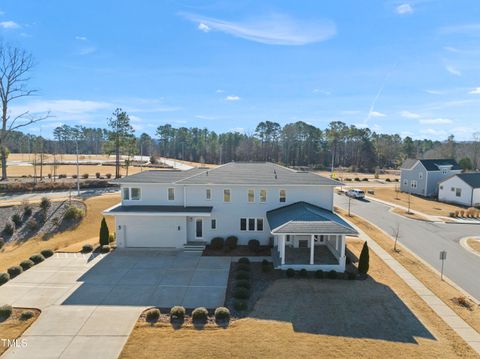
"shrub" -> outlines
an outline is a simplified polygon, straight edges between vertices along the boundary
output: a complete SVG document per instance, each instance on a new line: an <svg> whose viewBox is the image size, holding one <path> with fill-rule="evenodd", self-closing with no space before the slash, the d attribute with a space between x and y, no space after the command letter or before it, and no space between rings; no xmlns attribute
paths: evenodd
<svg viewBox="0 0 480 359"><path fill-rule="evenodd" d="M110 244L114 242L115 240L115 233L110 233L109 236L109 242Z"/></svg>
<svg viewBox="0 0 480 359"><path fill-rule="evenodd" d="M225 249L228 250L234 250L237 246L238 238L235 236L230 236L226 238L225 243Z"/></svg>
<svg viewBox="0 0 480 359"><path fill-rule="evenodd" d="M27 260L23 260L20 264L21 268L22 266L23 271L25 271L29 269L35 265L36 264L32 261L28 259Z"/></svg>
<svg viewBox="0 0 480 359"><path fill-rule="evenodd" d="M249 289L242 287L238 287L234 289L233 293L233 297L237 299L247 299L250 297L250 293Z"/></svg>
<svg viewBox="0 0 480 359"><path fill-rule="evenodd" d="M241 279L239 280L237 280L235 284L236 286L236 288L243 288L250 289L251 287L250 282L249 280Z"/></svg>
<svg viewBox="0 0 480 359"><path fill-rule="evenodd" d="M252 239L248 241L248 247L250 251L254 252L258 252L260 248L260 244L259 240L253 239Z"/></svg>
<svg viewBox="0 0 480 359"><path fill-rule="evenodd" d="M13 266L9 268L8 269L7 271L10 277L10 278L14 278L19 275L23 272L23 270L21 266Z"/></svg>
<svg viewBox="0 0 480 359"><path fill-rule="evenodd" d="M33 255L29 258L34 264L38 264L44 261L45 259L45 258L42 254L38 254L38 253Z"/></svg>
<svg viewBox="0 0 480 359"><path fill-rule="evenodd" d="M332 270L328 272L328 278L331 279L337 279L338 274L337 273L335 270Z"/></svg>
<svg viewBox="0 0 480 359"><path fill-rule="evenodd" d="M221 323L228 322L230 319L230 312L228 308L224 307L217 307L214 312L215 320L217 323Z"/></svg>
<svg viewBox="0 0 480 359"><path fill-rule="evenodd" d="M192 321L198 323L206 323L208 319L208 312L206 308L202 307L197 307L199 308L195 308L192 313Z"/></svg>
<svg viewBox="0 0 480 359"><path fill-rule="evenodd" d="M82 249L82 253L89 253L93 251L93 246L90 244L87 244L83 245Z"/></svg>
<svg viewBox="0 0 480 359"><path fill-rule="evenodd" d="M391 179L390 178L386 178L385 182L386 181L387 182L391 182Z"/></svg>
<svg viewBox="0 0 480 359"><path fill-rule="evenodd" d="M58 178L61 179L67 178L67 175L65 174L60 174L59 173Z"/></svg>
<svg viewBox="0 0 480 359"><path fill-rule="evenodd" d="M101 176L100 172L96 172L95 175L98 180Z"/></svg>
<svg viewBox="0 0 480 359"><path fill-rule="evenodd" d="M239 265L238 263L237 270L245 271L249 272L250 270L250 265L248 264L240 263Z"/></svg>
<svg viewBox="0 0 480 359"><path fill-rule="evenodd" d="M38 228L38 222L33 218L31 218L31 219L27 221L26 226L30 231L34 231L35 230Z"/></svg>
<svg viewBox="0 0 480 359"><path fill-rule="evenodd" d="M185 308L182 306L175 306L170 309L170 315L171 319L178 320L183 320L185 316Z"/></svg>
<svg viewBox="0 0 480 359"><path fill-rule="evenodd" d="M303 269L300 269L299 273L299 277L303 278L307 278L308 277L308 273L306 269L305 268L301 268Z"/></svg>
<svg viewBox="0 0 480 359"><path fill-rule="evenodd" d="M239 311L243 311L247 309L247 301L238 299L236 300L235 300L233 305L235 310Z"/></svg>
<svg viewBox="0 0 480 359"><path fill-rule="evenodd" d="M34 312L29 310L28 310L21 312L20 319L21 321L25 321L30 319L34 317Z"/></svg>
<svg viewBox="0 0 480 359"><path fill-rule="evenodd" d="M395 182L399 182L399 178L395 178Z"/></svg>
<svg viewBox="0 0 480 359"><path fill-rule="evenodd" d="M238 280L246 280L250 279L250 273L245 271L237 271L237 273L235 275L235 279Z"/></svg>
<svg viewBox="0 0 480 359"><path fill-rule="evenodd" d="M146 312L145 320L153 326L159 319L160 317L160 310L156 308L152 309L151 309Z"/></svg>
<svg viewBox="0 0 480 359"><path fill-rule="evenodd" d="M43 212L47 212L51 205L51 201L50 199L46 197L43 197L41 198L40 207Z"/></svg>
<svg viewBox="0 0 480 359"><path fill-rule="evenodd" d="M365 242L362 249L359 259L358 269L361 274L365 275L368 273L369 267L369 251L367 242Z"/></svg>
<svg viewBox="0 0 480 359"><path fill-rule="evenodd" d="M12 236L14 232L14 227L11 222L7 222L4 227L3 232L6 236Z"/></svg>
<svg viewBox="0 0 480 359"><path fill-rule="evenodd" d="M109 253L111 249L109 245L102 245L100 249L101 253Z"/></svg>
<svg viewBox="0 0 480 359"><path fill-rule="evenodd" d="M41 251L41 254L44 256L42 257L48 258L52 256L53 256L54 252L50 249L45 249Z"/></svg>
<svg viewBox="0 0 480 359"><path fill-rule="evenodd" d="M23 205L23 217L26 218L30 217L31 216L33 211L31 206L28 202L24 202Z"/></svg>
<svg viewBox="0 0 480 359"><path fill-rule="evenodd" d="M0 274L0 285L2 285L6 283L10 280L10 275L8 273L4 272L3 272L1 273Z"/></svg>
<svg viewBox="0 0 480 359"><path fill-rule="evenodd" d="M347 182L349 182L353 180L350 178L347 178L343 179Z"/></svg>
<svg viewBox="0 0 480 359"><path fill-rule="evenodd" d="M113 176L112 175L111 173L107 173L106 176L107 179L109 179Z"/></svg>
<svg viewBox="0 0 480 359"><path fill-rule="evenodd" d="M315 277L319 279L323 279L324 278L324 274L323 270L317 270L315 273Z"/></svg>
<svg viewBox="0 0 480 359"><path fill-rule="evenodd" d="M89 178L89 174L88 173L84 173L82 176L83 179L88 179Z"/></svg>
<svg viewBox="0 0 480 359"><path fill-rule="evenodd" d="M367 178L362 178L362 181L367 182L370 180Z"/></svg>
<svg viewBox="0 0 480 359"><path fill-rule="evenodd" d="M84 211L79 208L72 205L70 205L65 212L64 217L64 219L69 220L78 220L84 217Z"/></svg>
<svg viewBox="0 0 480 359"><path fill-rule="evenodd" d="M12 314L13 310L13 307L10 305L6 305L8 304L0 306L0 321L4 321L8 319Z"/></svg>
<svg viewBox="0 0 480 359"><path fill-rule="evenodd" d="M295 272L292 268L288 268L286 271L286 276L289 278L291 278L295 276Z"/></svg>
<svg viewBox="0 0 480 359"><path fill-rule="evenodd" d="M455 212L449 212L449 217L455 217Z"/></svg>
<svg viewBox="0 0 480 359"><path fill-rule="evenodd" d="M360 181L360 178L359 177L355 177L354 180L354 181L358 181L356 182Z"/></svg>
<svg viewBox="0 0 480 359"><path fill-rule="evenodd" d="M75 174L73 174L72 177L73 179L77 179L78 176Z"/></svg>
<svg viewBox="0 0 480 359"><path fill-rule="evenodd" d="M21 225L22 220L20 214L16 213L12 216L12 218L11 219L13 223L14 223L16 228L20 227Z"/></svg>
<svg viewBox="0 0 480 359"><path fill-rule="evenodd" d="M216 237L211 240L210 247L215 250L219 250L223 249L224 245L224 239L221 237Z"/></svg>
<svg viewBox="0 0 480 359"><path fill-rule="evenodd" d="M238 261L238 263L245 264L250 264L250 260L248 258L244 257L240 258Z"/></svg>
<svg viewBox="0 0 480 359"><path fill-rule="evenodd" d="M109 244L109 231L105 218L102 218L99 235L99 242L102 247Z"/></svg>

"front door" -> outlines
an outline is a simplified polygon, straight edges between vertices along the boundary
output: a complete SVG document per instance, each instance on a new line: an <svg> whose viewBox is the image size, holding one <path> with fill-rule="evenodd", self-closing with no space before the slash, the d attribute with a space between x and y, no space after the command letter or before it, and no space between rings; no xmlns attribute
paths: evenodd
<svg viewBox="0 0 480 359"><path fill-rule="evenodd" d="M196 231L196 238L198 239L203 238L203 220L201 219L196 219L196 227L195 225Z"/></svg>

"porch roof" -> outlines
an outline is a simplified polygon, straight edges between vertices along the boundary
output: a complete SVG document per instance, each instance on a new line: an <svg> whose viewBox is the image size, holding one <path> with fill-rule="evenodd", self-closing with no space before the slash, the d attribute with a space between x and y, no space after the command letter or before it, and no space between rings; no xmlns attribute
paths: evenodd
<svg viewBox="0 0 480 359"><path fill-rule="evenodd" d="M275 209L267 212L267 218L272 234L334 234L357 235L359 233L340 217L334 213L306 202L296 202L296 203Z"/></svg>
<svg viewBox="0 0 480 359"><path fill-rule="evenodd" d="M169 214L173 214L186 215L194 213L199 213L210 214L213 207L209 206L189 206L161 205L121 205L121 204L104 211L104 214Z"/></svg>

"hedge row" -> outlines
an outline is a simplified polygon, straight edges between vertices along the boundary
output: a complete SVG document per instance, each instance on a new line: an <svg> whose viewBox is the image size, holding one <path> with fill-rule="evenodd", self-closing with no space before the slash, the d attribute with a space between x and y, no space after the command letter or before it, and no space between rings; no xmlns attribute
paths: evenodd
<svg viewBox="0 0 480 359"><path fill-rule="evenodd" d="M357 278L357 274L350 272L338 272L333 270L326 272L322 270L318 270L313 272L313 276L318 279L325 279L323 278L332 279L344 279L353 280ZM286 274L287 278L309 278L312 274L305 269L301 269L297 271L291 268L286 270Z"/></svg>
<svg viewBox="0 0 480 359"><path fill-rule="evenodd" d="M192 311L191 319L194 324L198 324L203 325L207 323L209 314L207 309L203 307L198 307ZM182 325L185 319L186 311L183 306L175 306L170 309L170 321L175 324ZM220 326L224 325L230 321L230 312L228 308L224 307L219 307L215 309L214 315L215 321ZM160 318L161 313L159 308L154 308L147 311L145 315L145 320L153 326Z"/></svg>
<svg viewBox="0 0 480 359"><path fill-rule="evenodd" d="M17 266L13 266L7 269L7 272L0 273L0 285L6 284L9 280L14 278L21 274L21 273L42 262L47 258L53 256L54 252L50 249L45 249L38 253L34 254L28 259L23 261Z"/></svg>

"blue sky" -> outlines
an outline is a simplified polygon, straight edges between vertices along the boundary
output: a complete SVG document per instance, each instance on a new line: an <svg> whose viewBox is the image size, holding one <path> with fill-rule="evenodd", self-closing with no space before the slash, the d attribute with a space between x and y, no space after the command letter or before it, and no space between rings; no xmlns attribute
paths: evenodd
<svg viewBox="0 0 480 359"><path fill-rule="evenodd" d="M198 1L194 0L168 1L127 1L3 0L0 4L0 38L33 53L36 61L31 86L40 90L37 96L15 104L13 114L26 109L38 113L50 110L54 117L28 128L29 132L50 137L53 127L63 124L104 127L108 116L117 106L127 110L137 131L153 135L160 124L206 127L218 131L237 130L252 133L259 121L271 120L283 124L301 120L322 128L336 120L386 133L398 133L416 138L445 139L450 133L463 140L470 140L473 132L480 131L480 6L479 0L345 1Z"/></svg>

